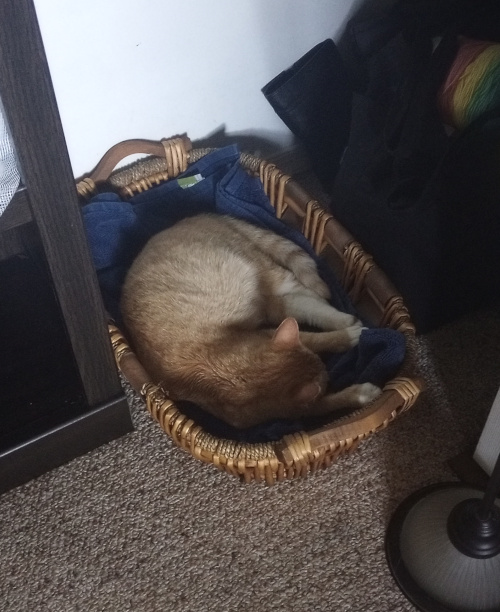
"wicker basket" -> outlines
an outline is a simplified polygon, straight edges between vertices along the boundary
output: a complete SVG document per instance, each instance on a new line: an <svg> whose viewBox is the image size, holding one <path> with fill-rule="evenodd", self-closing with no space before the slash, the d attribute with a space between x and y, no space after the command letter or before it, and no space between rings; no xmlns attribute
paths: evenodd
<svg viewBox="0 0 500 612"><path fill-rule="evenodd" d="M248 482L263 481L269 484L289 478L301 477L331 464L344 453L353 451L361 441L384 428L401 413L413 405L423 387L422 380L415 375L415 329L402 299L392 284L355 239L292 179L272 164L248 154L242 154L239 161L247 171L259 177L278 217L300 230L337 275L355 307L373 326L390 327L404 333L406 341L406 358L396 377L385 385L382 395L370 404L344 418L338 419L317 430L287 435L277 442L243 443L215 437L182 413L178 406L157 385L153 384L128 344L124 335L112 322L108 327L118 367L131 384L144 398L149 412L176 444L196 457ZM123 142L110 149L92 173L77 184L79 195L86 199L98 191L113 189L126 198L185 172L189 165L208 153L212 149L191 149L191 142L184 136L158 142L136 140ZM144 153L152 155L121 170L111 173L117 163L131 153Z"/></svg>

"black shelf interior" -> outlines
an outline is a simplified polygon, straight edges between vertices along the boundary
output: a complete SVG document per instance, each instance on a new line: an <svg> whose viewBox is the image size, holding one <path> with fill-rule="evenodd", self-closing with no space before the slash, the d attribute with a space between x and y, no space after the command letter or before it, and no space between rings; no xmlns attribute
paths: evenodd
<svg viewBox="0 0 500 612"><path fill-rule="evenodd" d="M58 305L41 251L30 249L31 253L25 253L0 261L0 430L0 452L21 444L46 431L84 413L87 407L70 344L67 337Z"/></svg>

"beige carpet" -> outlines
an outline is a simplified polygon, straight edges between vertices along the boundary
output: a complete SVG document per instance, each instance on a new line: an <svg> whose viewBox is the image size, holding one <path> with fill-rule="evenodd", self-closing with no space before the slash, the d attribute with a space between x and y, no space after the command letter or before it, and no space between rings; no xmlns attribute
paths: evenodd
<svg viewBox="0 0 500 612"><path fill-rule="evenodd" d="M282 483L273 487L246 485L177 449L146 413L140 401L129 393L136 425L136 431L0 497L0 610L8 612L51 612L260 611L278 610L379 612L415 610L395 586L385 561L384 534L390 514L406 495L428 483L455 479L446 462L464 449L475 445L500 382L500 312L491 310L475 314L420 339L422 366L430 388L414 409L330 468L308 479Z"/></svg>

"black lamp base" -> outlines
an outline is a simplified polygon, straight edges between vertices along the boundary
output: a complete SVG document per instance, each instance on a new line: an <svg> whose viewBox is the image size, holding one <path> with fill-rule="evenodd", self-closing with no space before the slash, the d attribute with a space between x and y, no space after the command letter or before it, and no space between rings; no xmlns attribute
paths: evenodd
<svg viewBox="0 0 500 612"><path fill-rule="evenodd" d="M476 502L465 503L465 500L479 500L485 495L482 491L454 483L446 483L427 487L411 495L398 507L389 524L386 539L386 555L391 572L400 589L417 608L424 612L500 612L500 553L491 547L486 559L463 553L452 542L449 529L449 517L459 505L469 505Z"/></svg>

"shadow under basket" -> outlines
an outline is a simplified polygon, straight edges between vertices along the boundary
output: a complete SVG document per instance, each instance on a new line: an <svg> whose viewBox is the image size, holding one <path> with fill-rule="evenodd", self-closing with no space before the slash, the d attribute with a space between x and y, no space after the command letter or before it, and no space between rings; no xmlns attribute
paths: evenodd
<svg viewBox="0 0 500 612"><path fill-rule="evenodd" d="M181 409L158 385L154 384L130 347L124 334L112 321L109 325L110 337L118 367L134 389L141 394L151 415L176 444L203 462L210 463L246 482L263 481L269 484L286 479L302 477L332 464L340 455L355 450L362 441L383 428L414 404L423 387L423 382L415 373L415 329L401 296L372 258L343 226L289 176L280 171L275 165L248 154L241 154L240 163L247 172L259 178L278 218L299 230L334 272L359 314L373 327L387 327L403 332L406 344L406 357L396 376L385 385L383 392L375 401L346 416L335 419L318 429L290 434L275 442L247 443L216 437L183 413ZM177 176L214 149L192 149L189 139L183 136L157 142L140 140L124 141L108 151L91 174L78 183L77 188L81 197L87 199L97 192L112 190L127 198ZM112 172L118 163L128 155L140 153L150 155L125 168Z"/></svg>

